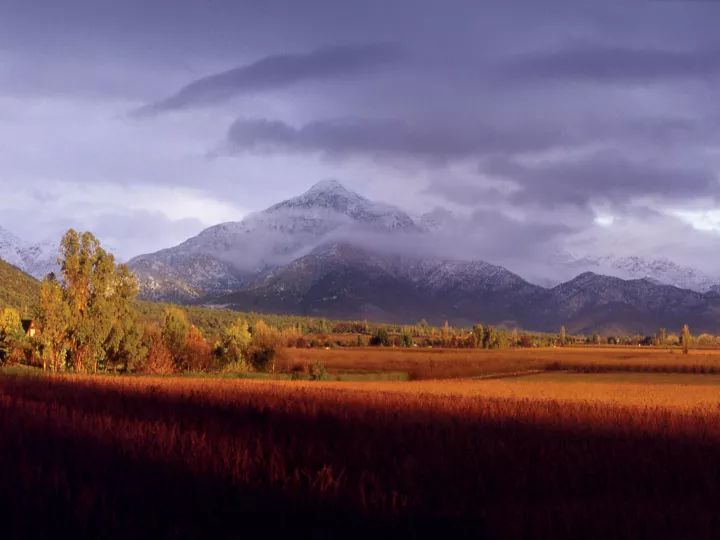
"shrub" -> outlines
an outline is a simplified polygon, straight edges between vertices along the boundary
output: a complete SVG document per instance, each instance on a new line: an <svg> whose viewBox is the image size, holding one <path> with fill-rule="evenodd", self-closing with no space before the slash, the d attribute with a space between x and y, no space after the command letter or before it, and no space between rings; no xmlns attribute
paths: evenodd
<svg viewBox="0 0 720 540"><path fill-rule="evenodd" d="M323 363L318 361L311 366L310 371L310 380L325 380L329 377L326 369Z"/></svg>
<svg viewBox="0 0 720 540"><path fill-rule="evenodd" d="M275 347L263 345L264 346L256 346L254 345L250 347L248 354L250 363L254 369L258 371L269 372L274 371L276 351Z"/></svg>
<svg viewBox="0 0 720 540"><path fill-rule="evenodd" d="M390 346L391 342L388 332L383 328L378 328L373 335L370 340L370 345L375 346Z"/></svg>

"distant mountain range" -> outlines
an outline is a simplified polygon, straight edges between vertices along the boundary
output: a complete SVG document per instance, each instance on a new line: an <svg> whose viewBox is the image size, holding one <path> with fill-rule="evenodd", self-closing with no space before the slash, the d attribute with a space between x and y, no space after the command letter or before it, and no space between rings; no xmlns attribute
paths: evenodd
<svg viewBox="0 0 720 540"><path fill-rule="evenodd" d="M435 323L468 324L479 321L540 330L557 330L563 323L571 332L654 333L661 325L672 329L688 322L694 330L720 333L720 288L717 281L695 270L664 260L648 261L638 258L570 258L566 264L583 272L572 280L550 288L535 285L502 267L479 261L460 261L413 254L412 246L429 240L448 218L441 210L415 219L396 207L367 200L334 181L321 181L303 194L237 221L214 226L177 246L130 260L130 266L139 277L143 296L148 299L227 306L237 309L413 323L423 318ZM620 277L604 276L586 269L600 270Z"/></svg>
<svg viewBox="0 0 720 540"><path fill-rule="evenodd" d="M36 243L27 243L0 226L0 259L20 269L24 272L38 279L42 278L50 272L58 272L57 260L59 255L59 240Z"/></svg>

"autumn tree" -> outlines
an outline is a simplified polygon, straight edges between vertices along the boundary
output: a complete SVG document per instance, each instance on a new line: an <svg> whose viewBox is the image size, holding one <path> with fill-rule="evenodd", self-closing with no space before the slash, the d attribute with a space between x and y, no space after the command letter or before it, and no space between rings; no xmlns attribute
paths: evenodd
<svg viewBox="0 0 720 540"><path fill-rule="evenodd" d="M683 354L689 354L689 347L691 340L691 336L689 328L687 324L682 326L681 337L683 351Z"/></svg>
<svg viewBox="0 0 720 540"><path fill-rule="evenodd" d="M137 365L137 370L150 374L172 374L175 370L175 363L171 352L165 342L162 331L157 324L152 324L145 327L143 337L143 344L148 350L145 362Z"/></svg>
<svg viewBox="0 0 720 540"><path fill-rule="evenodd" d="M472 334L475 348L483 347L484 342L485 330L482 324L475 324L472 329Z"/></svg>
<svg viewBox="0 0 720 540"><path fill-rule="evenodd" d="M38 328L37 339L40 345L40 353L43 363L43 369L58 372L65 361L70 344L68 334L70 319L70 307L63 297L63 290L53 273L43 280L40 289L38 314L36 320Z"/></svg>
<svg viewBox="0 0 720 540"><path fill-rule="evenodd" d="M196 371L209 371L212 367L213 362L211 346L207 342L199 329L193 325L189 329L185 346L184 355L184 367L189 370Z"/></svg>
<svg viewBox="0 0 720 540"><path fill-rule="evenodd" d="M126 311L137 291L137 286L131 283L134 279L126 267L117 267L113 255L107 252L100 246L100 242L89 232L79 233L72 229L66 233L61 242L61 263L64 286L64 298L69 308L69 318L68 333L72 362L76 371L88 370L97 371L98 363L104 360L106 351L105 347L117 322L118 313Z"/></svg>
<svg viewBox="0 0 720 540"><path fill-rule="evenodd" d="M113 302L114 315L111 328L103 347L106 352L106 368L121 366L126 369L133 360L141 359L147 354L147 350L142 343L143 331L136 312L129 301ZM116 291L120 298L129 299L134 298L138 292L137 281L126 265L121 265L117 268L116 277Z"/></svg>
<svg viewBox="0 0 720 540"><path fill-rule="evenodd" d="M165 310L165 317L162 332L163 341L168 350L169 350L178 369L187 369L185 352L187 341L191 326L190 322L185 311L176 307L171 307Z"/></svg>
<svg viewBox="0 0 720 540"><path fill-rule="evenodd" d="M218 351L218 355L222 363L226 365L240 365L247 361L248 357L248 350L252 339L247 322L242 319L238 319L224 329L221 336Z"/></svg>
<svg viewBox="0 0 720 540"><path fill-rule="evenodd" d="M0 313L0 363L5 363L12 356L14 351L19 347L24 337L23 329L19 312L12 308L4 308Z"/></svg>

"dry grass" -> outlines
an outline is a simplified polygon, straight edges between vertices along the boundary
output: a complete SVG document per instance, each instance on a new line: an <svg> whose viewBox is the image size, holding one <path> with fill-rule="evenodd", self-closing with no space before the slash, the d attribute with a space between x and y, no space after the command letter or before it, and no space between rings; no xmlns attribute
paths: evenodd
<svg viewBox="0 0 720 540"><path fill-rule="evenodd" d="M623 391L604 383L520 380L390 383L263 382L203 379L92 377L20 377L0 376L0 454L9 466L0 480L0 507L9 512L5 524L10 536L51 536L53 525L83 536L242 536L259 529L266 535L364 536L391 531L395 538L415 532L415 536L458 535L460 531L496 538L559 537L573 538L714 537L720 528L714 501L720 499L720 412L709 394L690 407L678 406L704 387L664 384L661 390L643 390L641 384L622 383Z"/></svg>
<svg viewBox="0 0 720 540"><path fill-rule="evenodd" d="M683 355L679 349L665 349L630 347L573 347L526 349L481 350L473 349L413 349L368 347L364 348L330 349L288 349L289 364L308 365L320 360L330 372L353 370L374 372L381 371L407 372L412 379L437 379L474 377L490 374L504 374L549 368L588 371L664 371L720 373L720 349L691 350L689 355Z"/></svg>

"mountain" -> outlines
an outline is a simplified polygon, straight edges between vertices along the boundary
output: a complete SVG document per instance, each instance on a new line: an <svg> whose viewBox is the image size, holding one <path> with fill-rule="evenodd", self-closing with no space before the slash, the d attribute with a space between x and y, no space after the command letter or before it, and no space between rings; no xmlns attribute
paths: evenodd
<svg viewBox="0 0 720 540"><path fill-rule="evenodd" d="M279 269L267 273L241 290L231 294L212 298L207 301L238 309L265 312L285 312L341 318L361 318L414 323L422 317L435 324L450 319L457 324L471 324L482 318L512 324L519 323L513 318L523 311L521 307L545 291L503 268L482 262L462 262L428 258L423 259L382 253L343 243L323 245Z"/></svg>
<svg viewBox="0 0 720 540"><path fill-rule="evenodd" d="M132 259L129 264L139 278L145 298L181 301L194 301L208 294L229 293L248 284L259 274L288 263L335 237L396 233L412 233L421 230L407 214L392 206L374 202L348 190L337 181L327 180L316 184L303 194L275 205L261 212L252 214L241 221L224 223L209 228L178 246Z"/></svg>
<svg viewBox="0 0 720 540"><path fill-rule="evenodd" d="M378 320L411 323L424 318L435 325L447 320L457 325L469 325L478 321L545 331L556 331L563 324L573 333L631 334L653 334L662 326L679 329L686 322L697 332L720 332L720 295L705 294L656 283L647 279L627 280L588 272L551 289L531 284L504 268L481 262L464 262L435 259L418 259L377 253L346 244L333 244L321 247L278 270L269 273L237 292L208 299L210 303L233 309L272 313L277 312L342 318Z"/></svg>
<svg viewBox="0 0 720 540"><path fill-rule="evenodd" d="M439 208L415 220L394 206L369 201L332 180L315 184L307 192L240 220L211 227L175 247L134 258L129 264L139 277L143 296L150 299L229 307L234 309L410 323L424 318L439 325L446 320L457 325L468 325L478 321L536 330L555 331L564 324L570 332L617 334L656 332L659 327L677 328L687 322L695 332L720 333L720 287L693 270L662 260L648 262L636 257L572 259L571 264L607 269L618 278L589 271L552 288L535 285L504 268L478 260L454 260L424 255L417 247L458 218Z"/></svg>
<svg viewBox="0 0 720 540"><path fill-rule="evenodd" d="M680 265L666 258L647 259L639 256L585 256L581 257L565 254L565 264L576 271L587 271L619 277L625 279L639 279L646 278L661 283L705 293L714 290L720 290L720 277L714 277L689 266Z"/></svg>
<svg viewBox="0 0 720 540"><path fill-rule="evenodd" d="M31 309L36 304L39 292L39 284L37 280L23 272L18 268L0 259L0 308L8 307L12 307L25 312Z"/></svg>
<svg viewBox="0 0 720 540"><path fill-rule="evenodd" d="M695 332L720 333L720 295L712 293L702 293L669 285L661 284L647 278L628 280L586 272L567 282L550 289L550 295L545 304L537 307L534 314L538 323L544 320L566 325L569 331L581 333L599 332L605 334L623 334L627 333L654 334L660 326L678 329L684 324L688 323Z"/></svg>
<svg viewBox="0 0 720 540"><path fill-rule="evenodd" d="M38 279L42 278L49 273L58 271L57 259L59 254L59 243L49 241L35 244L27 243L0 226L0 258Z"/></svg>

